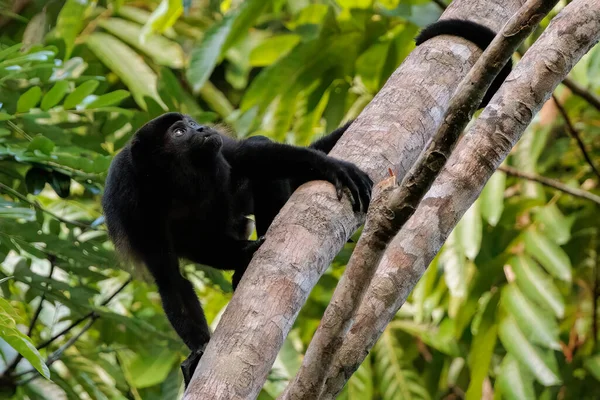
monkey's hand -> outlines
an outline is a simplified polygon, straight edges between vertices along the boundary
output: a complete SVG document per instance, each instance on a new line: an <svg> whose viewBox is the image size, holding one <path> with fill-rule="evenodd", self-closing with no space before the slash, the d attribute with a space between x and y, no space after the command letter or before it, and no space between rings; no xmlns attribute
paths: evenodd
<svg viewBox="0 0 600 400"><path fill-rule="evenodd" d="M348 188L350 192L354 212L361 211L366 212L370 202L373 184L373 182L369 176L352 163L329 157L328 158L331 162L325 170L322 179L326 180L335 185L338 199L342 200L344 187Z"/></svg>
<svg viewBox="0 0 600 400"><path fill-rule="evenodd" d="M201 347L201 348L191 352L187 359L181 364L181 368L183 375L186 390L191 380L197 366L204 352L206 345Z"/></svg>

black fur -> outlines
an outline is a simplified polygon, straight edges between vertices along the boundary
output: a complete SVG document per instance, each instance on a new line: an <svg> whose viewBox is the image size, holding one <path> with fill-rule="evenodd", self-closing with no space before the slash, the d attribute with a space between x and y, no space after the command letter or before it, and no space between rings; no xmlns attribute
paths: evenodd
<svg viewBox="0 0 600 400"><path fill-rule="evenodd" d="M481 50L485 50L497 34L487 27L471 21L454 19L448 19L446 20L439 20L423 29L415 39L417 46L430 39L440 35L452 35L461 37L473 43ZM509 60L497 76L483 98L479 108L483 108L486 106L508 76L512 69L512 60Z"/></svg>
<svg viewBox="0 0 600 400"><path fill-rule="evenodd" d="M275 143L265 137L257 136L242 140L233 139L205 126L201 126L189 117L178 113L167 113L149 122L138 130L129 144L114 158L109 171L102 203L110 236L119 252L145 264L157 284L165 313L175 330L193 353L181 366L187 385L210 337L208 325L192 285L179 272L178 259L183 258L219 269L235 271L232 284L235 289L254 253L263 242L262 237L281 208L299 185L310 180L326 180L335 185L337 194L341 201L344 187L349 188L355 211L367 211L373 183L369 177L354 165L326 155L345 131L348 124L317 141L307 148ZM255 214L257 232L261 239L254 241L247 240L250 232L246 215Z"/></svg>

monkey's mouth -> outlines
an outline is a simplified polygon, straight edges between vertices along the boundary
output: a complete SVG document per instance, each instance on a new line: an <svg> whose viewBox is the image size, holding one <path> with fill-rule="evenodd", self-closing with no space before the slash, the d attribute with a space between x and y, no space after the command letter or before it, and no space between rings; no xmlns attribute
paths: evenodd
<svg viewBox="0 0 600 400"><path fill-rule="evenodd" d="M199 147L206 147L206 146L210 147L219 146L221 143L221 139L219 135L210 133L209 134L205 134L198 137L197 137L195 145Z"/></svg>

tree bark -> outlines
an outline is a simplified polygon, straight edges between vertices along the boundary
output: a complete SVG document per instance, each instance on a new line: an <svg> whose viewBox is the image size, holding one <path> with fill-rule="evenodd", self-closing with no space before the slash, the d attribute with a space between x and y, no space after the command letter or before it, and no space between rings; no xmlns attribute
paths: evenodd
<svg viewBox="0 0 600 400"><path fill-rule="evenodd" d="M300 369L294 380L289 384L281 399L311 400L319 397L328 371L337 349L341 344L378 265L389 243L414 213L420 202L447 161L464 129L497 75L511 58L513 53L552 9L559 0L528 0L501 30L460 84L433 139L414 166L408 173L400 186L382 192L381 207L370 207L364 229L341 279L326 310L319 326L306 352Z"/></svg>
<svg viewBox="0 0 600 400"><path fill-rule="evenodd" d="M506 157L532 119L572 67L600 38L600 3L596 0L576 0L563 9L533 46L529 49L491 102L458 145L456 150L413 216L389 246L376 273L360 307L354 324L348 333L329 372L321 399L333 399L340 392L347 380L365 358L369 350L399 309L460 218L477 198L485 183Z"/></svg>
<svg viewBox="0 0 600 400"><path fill-rule="evenodd" d="M363 221L365 215L353 214L348 199L338 202L332 185L316 181L305 184L297 190L278 215L266 235L266 241L256 253L209 343L185 395L184 399L253 399L257 396L282 344L310 291L349 237ZM481 53L476 46L460 38L442 36L428 41L411 53L348 130L330 155L353 162L368 173L375 182L382 180L390 168L401 180L439 125L448 103L456 88L455 83L464 77ZM455 0L443 14L443 18L458 18L474 20L498 31L524 1L518 0Z"/></svg>

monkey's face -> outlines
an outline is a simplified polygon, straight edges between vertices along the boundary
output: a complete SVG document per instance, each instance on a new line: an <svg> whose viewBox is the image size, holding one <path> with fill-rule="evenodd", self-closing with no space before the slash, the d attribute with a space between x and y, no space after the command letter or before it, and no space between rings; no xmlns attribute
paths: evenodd
<svg viewBox="0 0 600 400"><path fill-rule="evenodd" d="M220 151L223 144L222 138L216 130L199 124L189 116L178 113L166 113L148 122L137 131L132 142L132 151L137 162L148 167L164 168L174 163L180 164L190 162L194 164L212 160Z"/></svg>
<svg viewBox="0 0 600 400"><path fill-rule="evenodd" d="M209 155L214 155L220 151L223 143L221 137L218 132L207 126L201 125L188 116L182 115L182 118L172 123L164 133L164 142L165 150L173 154L187 154L192 156Z"/></svg>

